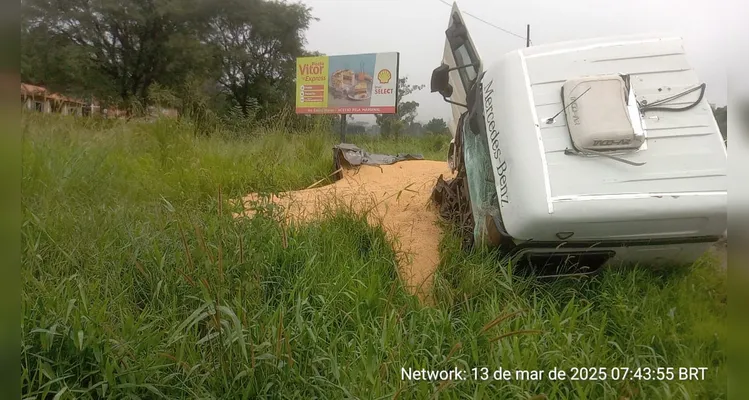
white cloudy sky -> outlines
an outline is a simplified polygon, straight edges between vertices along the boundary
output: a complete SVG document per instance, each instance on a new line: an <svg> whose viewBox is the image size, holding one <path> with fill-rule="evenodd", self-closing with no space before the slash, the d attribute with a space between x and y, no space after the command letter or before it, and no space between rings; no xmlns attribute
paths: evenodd
<svg viewBox="0 0 749 400"><path fill-rule="evenodd" d="M682 36L691 63L707 86L708 101L721 105L726 104L727 94L726 69L737 53L749 52L749 18L749 4L743 0L629 0L615 1L593 0L550 0L522 1L457 0L461 11L475 15L491 23L524 36L526 24L531 24L531 38L534 45L562 41L604 36L644 33L660 33ZM427 84L426 88L410 97L420 103L418 120L425 121L433 117L450 118L449 108L438 94L429 93L428 85L431 72L441 61L444 42L444 33L451 8L438 0L302 0L320 21L313 21L307 33L308 48L330 55L396 51L400 52L400 74L409 77L409 83ZM466 24L486 67L506 52L525 46L525 41L498 30L464 14ZM357 120L374 120L367 117L358 117Z"/></svg>

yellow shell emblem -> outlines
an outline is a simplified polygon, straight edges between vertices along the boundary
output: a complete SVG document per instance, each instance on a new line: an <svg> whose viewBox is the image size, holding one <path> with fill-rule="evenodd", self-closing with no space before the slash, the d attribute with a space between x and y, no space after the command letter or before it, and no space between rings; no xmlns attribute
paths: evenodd
<svg viewBox="0 0 749 400"><path fill-rule="evenodd" d="M378 79L381 84L386 84L391 80L392 76L391 72L387 69L383 69L378 72L377 77Z"/></svg>

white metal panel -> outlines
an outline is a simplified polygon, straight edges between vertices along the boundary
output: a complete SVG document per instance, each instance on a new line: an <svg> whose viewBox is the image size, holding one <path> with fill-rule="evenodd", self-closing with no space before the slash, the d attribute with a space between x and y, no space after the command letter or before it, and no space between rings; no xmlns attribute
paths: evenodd
<svg viewBox="0 0 749 400"><path fill-rule="evenodd" d="M648 149L624 158L647 163L643 166L635 167L599 157L590 158L564 155L563 150L571 146L564 116L560 115L551 127L541 123L542 135L546 149L552 197L579 194L608 194L637 191L647 192L656 190L669 191L725 190L726 163L723 148L715 138L714 119L708 103L704 98L699 106L685 112L647 112L643 121L648 137ZM695 74L690 74L666 73L662 71L691 71L679 39L672 39L593 48L568 52L557 52L550 55L530 57L526 60L534 96L538 92L544 103L536 105L539 121L557 113L562 107L561 101L555 104L550 101L562 85L535 82L558 81L591 74L622 73L631 74L631 84L638 101L647 100L653 102L700 84ZM699 93L693 92L669 106L681 106L697 100ZM662 80L641 79L641 71L655 72Z"/></svg>
<svg viewBox="0 0 749 400"><path fill-rule="evenodd" d="M562 81L577 76L602 75L623 72L631 74L639 74L662 73L663 71L676 72L690 70L684 55L670 55L659 57L653 57L645 59L623 60L615 60L603 62L589 62L558 60L553 60L554 68L549 67L552 61L550 57L532 60L528 60L529 74L532 79L533 84Z"/></svg>
<svg viewBox="0 0 749 400"><path fill-rule="evenodd" d="M600 157L565 156L564 152L571 144L563 112L549 126L543 121L562 110L561 85L568 79L593 74L632 73L630 81L635 94L650 101L669 96L701 83L689 66L679 38L636 37L620 39L606 39L533 47L510 53L488 70L483 82L493 81L495 86L493 103L499 125L502 157L508 166L507 184L511 201L500 209L509 234L520 240L555 240L555 232L574 231L577 237L593 238L626 236L701 235L720 234L725 228L727 178L725 149L708 103L704 98L698 106L684 112L647 112L643 121L648 138L647 149L620 156L635 161L645 161L645 165L637 167ZM658 220L662 222L636 233L630 221ZM695 100L698 93L692 93L686 100Z"/></svg>
<svg viewBox="0 0 749 400"><path fill-rule="evenodd" d="M487 133L495 182L498 193L502 192L502 183L506 184L505 188L509 202L500 204L500 209L505 227L510 235L517 238L530 238L536 233L535 226L525 220L530 216L549 215L550 193L545 189L548 176L544 174L545 162L545 152L541 151L534 123L536 119L535 110L529 97L530 91L525 78L520 52L516 51L508 54L492 67L486 70L486 74L483 79L484 115L487 124L496 123L496 135L488 128ZM487 106L487 98L491 98L491 105ZM504 179L498 171L504 171Z"/></svg>
<svg viewBox="0 0 749 400"><path fill-rule="evenodd" d="M639 34L637 35L628 35L616 37L602 37L590 39L561 42L553 43L540 46L534 46L522 50L524 55L528 58L535 58L551 56L558 56L581 51L598 50L602 55L611 54L605 52L612 48L611 53L617 52L623 54L620 47L625 46L637 45L641 48L654 44L669 44L678 41L682 41L680 37L674 36L647 34Z"/></svg>

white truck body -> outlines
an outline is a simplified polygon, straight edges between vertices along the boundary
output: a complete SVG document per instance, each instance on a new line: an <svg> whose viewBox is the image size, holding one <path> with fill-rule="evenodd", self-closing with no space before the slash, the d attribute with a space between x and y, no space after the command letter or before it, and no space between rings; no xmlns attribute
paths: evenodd
<svg viewBox="0 0 749 400"><path fill-rule="evenodd" d="M476 75L476 104L483 109L483 131L490 153L501 231L516 244L510 253L514 256L562 251L572 253L597 251L609 254L606 263L621 261L646 262L692 262L727 230L727 171L726 148L709 104L700 91L696 90L668 102L670 108L692 107L683 111L657 110L648 111L644 106L700 86L700 81L689 64L680 38L639 35L541 45L510 52L495 64L464 73L460 70L450 71L450 83L454 89L450 99L462 104L472 95L465 76ZM598 76L623 76L628 81L626 114L619 115L630 123L632 131L644 136L643 144L634 150L607 152L633 165L598 153L574 154L568 118L577 105L563 103L562 87L565 83ZM454 68L481 60L460 61L448 37L442 62ZM586 95L587 108L606 99L607 93L599 90L577 96L576 101L580 105ZM463 21L454 5L450 25ZM464 107L453 105L454 119L467 111ZM595 118L608 118L604 113Z"/></svg>

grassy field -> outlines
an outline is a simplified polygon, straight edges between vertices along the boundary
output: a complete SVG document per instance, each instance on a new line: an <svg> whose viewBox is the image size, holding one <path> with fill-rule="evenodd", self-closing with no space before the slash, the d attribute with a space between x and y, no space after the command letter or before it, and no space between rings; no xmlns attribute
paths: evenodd
<svg viewBox="0 0 749 400"><path fill-rule="evenodd" d="M27 115L23 117L22 336L22 391L25 398L54 399L91 398L421 398L588 399L726 399L726 277L708 256L691 267L656 272L645 267L609 270L594 279L568 279L544 282L513 274L510 267L497 265L495 253L461 253L458 239L447 232L442 240L442 263L435 278L436 305L427 308L407 294L397 278L395 255L380 228L368 226L363 216L340 210L313 224L284 228L275 222L278 210L268 208L251 219L233 220L231 200L248 193L303 188L332 172L332 136L321 133L290 134L270 131L247 140L195 137L189 124L171 121L143 124ZM483 368L517 370L568 370L574 367L608 368L607 379L588 380L514 379L507 381L483 380ZM446 139L427 138L396 141L353 140L373 152L421 152L428 158L445 159ZM401 368L438 370L457 368L468 371L464 381L402 381ZM708 367L704 380L668 380L668 367ZM613 379L614 368L652 367L650 381L643 372L639 379Z"/></svg>

